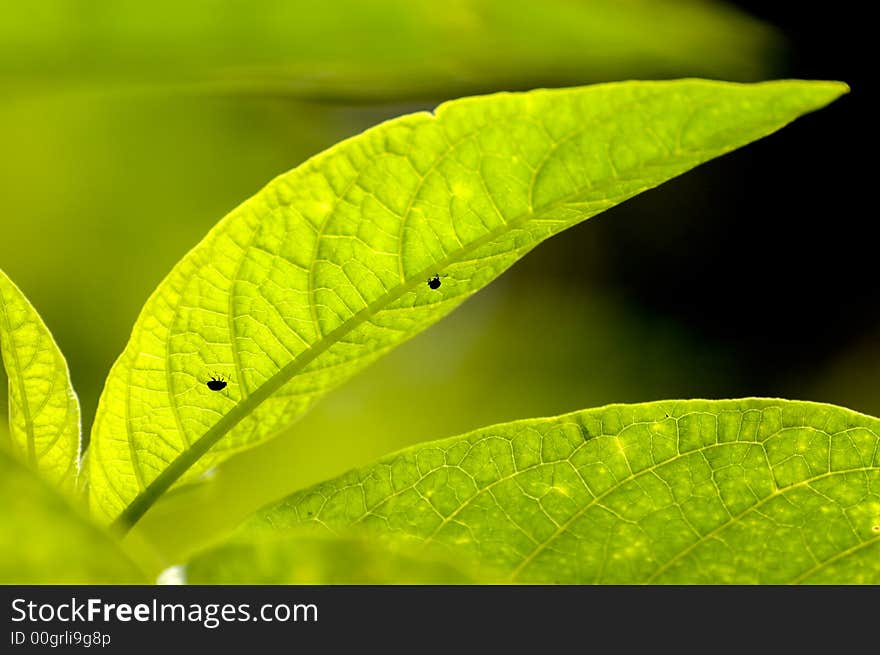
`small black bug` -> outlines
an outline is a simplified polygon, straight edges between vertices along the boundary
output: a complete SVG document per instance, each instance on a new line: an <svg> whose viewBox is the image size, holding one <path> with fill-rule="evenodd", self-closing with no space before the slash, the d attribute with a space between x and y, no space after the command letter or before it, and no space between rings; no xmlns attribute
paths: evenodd
<svg viewBox="0 0 880 655"><path fill-rule="evenodd" d="M440 274L435 273L433 277L426 281L428 285L431 289L436 289L441 286L441 282L440 277L446 277L446 275L441 276Z"/></svg>
<svg viewBox="0 0 880 655"><path fill-rule="evenodd" d="M227 381L220 375L216 374L212 376L211 380L207 381L206 384L210 390L215 391L220 391L224 389L227 385Z"/></svg>

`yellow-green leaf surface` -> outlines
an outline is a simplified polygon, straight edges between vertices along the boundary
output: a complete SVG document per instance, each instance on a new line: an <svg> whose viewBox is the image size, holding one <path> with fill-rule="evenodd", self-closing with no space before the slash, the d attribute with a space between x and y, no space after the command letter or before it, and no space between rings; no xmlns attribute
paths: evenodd
<svg viewBox="0 0 880 655"><path fill-rule="evenodd" d="M665 401L633 405L614 405L551 418L514 422L407 449L367 467L295 494L276 506L261 511L243 525L235 538L264 538L309 524L321 532L359 528L380 536L445 546L463 562L470 559L506 572L509 581L547 583L880 583L880 420L832 405L769 399Z"/></svg>
<svg viewBox="0 0 880 655"><path fill-rule="evenodd" d="M193 478L236 451L265 439L300 416L317 398L399 343L434 323L543 240L707 160L773 132L800 115L827 104L847 90L842 82L781 81L748 85L696 80L632 82L461 99L441 105L434 113L421 112L386 122L317 156L274 181L227 216L175 268L146 303L128 345L110 373L98 407L89 458L91 507L104 519L133 524L169 485ZM212 392L205 384L215 372L229 380L227 389ZM438 289L426 283L435 273L441 275Z"/></svg>
<svg viewBox="0 0 880 655"><path fill-rule="evenodd" d="M477 579L444 558L430 555L397 545L392 549L389 544L352 536L296 535L228 543L213 548L196 556L185 566L185 581L191 584L458 584L477 583Z"/></svg>
<svg viewBox="0 0 880 655"><path fill-rule="evenodd" d="M12 451L59 487L72 489L77 477L80 441L80 409L77 397L73 390L66 362L48 329L20 289L0 269L0 350L9 385L9 445Z"/></svg>
<svg viewBox="0 0 880 655"><path fill-rule="evenodd" d="M771 28L723 3L706 0L627 0L544 0L540 3L511 0L454 0L439 6L434 0L336 0L327 3L308 0L202 0L198 2L117 0L43 0L38 11L29 3L6 3L0 27L0 92L107 84L203 85L223 90L266 90L309 97L358 98L409 98L434 94L457 95L501 88L526 88L540 84L564 85L635 77L669 77L693 75L750 81L768 76L779 39Z"/></svg>
<svg viewBox="0 0 880 655"><path fill-rule="evenodd" d="M146 578L105 531L93 524L37 475L0 450L0 562L0 584L126 584L147 582Z"/></svg>

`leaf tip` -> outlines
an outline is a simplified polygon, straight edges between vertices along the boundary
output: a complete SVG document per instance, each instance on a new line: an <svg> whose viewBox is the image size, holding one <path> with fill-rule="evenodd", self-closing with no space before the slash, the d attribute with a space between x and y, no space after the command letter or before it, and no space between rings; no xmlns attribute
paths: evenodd
<svg viewBox="0 0 880 655"><path fill-rule="evenodd" d="M817 80L809 82L811 88L817 95L821 95L824 104L829 104L840 97L847 94L852 90L846 82L834 80Z"/></svg>
<svg viewBox="0 0 880 655"><path fill-rule="evenodd" d="M821 81L816 83L823 86L836 98L850 93L851 87L844 81L831 80L829 81Z"/></svg>

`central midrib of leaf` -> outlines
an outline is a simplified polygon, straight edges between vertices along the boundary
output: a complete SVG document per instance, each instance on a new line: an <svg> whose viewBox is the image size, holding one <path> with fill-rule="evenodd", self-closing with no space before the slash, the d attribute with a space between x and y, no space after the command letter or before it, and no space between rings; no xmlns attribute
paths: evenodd
<svg viewBox="0 0 880 655"><path fill-rule="evenodd" d="M281 369L238 403L201 437L179 455L151 482L141 491L112 524L114 528L126 531L135 524L161 495L167 490L216 443L254 410L329 348L380 310L420 284L438 269L451 264L540 214L573 201L585 191L580 187L576 192L523 214L494 229L416 274L413 278L391 289L330 332ZM654 185L646 185L629 194L634 195ZM523 248L527 250L535 246L536 241ZM585 218L596 215L587 211Z"/></svg>

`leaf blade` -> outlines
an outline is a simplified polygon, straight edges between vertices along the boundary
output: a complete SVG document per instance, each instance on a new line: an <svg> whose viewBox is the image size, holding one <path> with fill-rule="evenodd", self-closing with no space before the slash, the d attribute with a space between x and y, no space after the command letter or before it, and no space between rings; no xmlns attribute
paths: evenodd
<svg viewBox="0 0 880 655"><path fill-rule="evenodd" d="M440 105L435 114L419 113L392 120L336 146L277 179L221 221L171 273L148 301L123 354L112 369L97 411L90 459L92 507L107 519L130 526L172 483L192 478L234 452L266 438L302 414L315 399L405 339L432 324L546 238L716 156L775 131L799 115L827 104L847 89L840 83L786 81L749 85L685 80L665 82L635 82L464 99ZM214 369L231 378L225 394L211 394L203 384ZM425 283L436 272L446 276L436 290Z"/></svg>
<svg viewBox="0 0 880 655"><path fill-rule="evenodd" d="M81 431L79 401L73 389L66 361L44 322L19 288L0 269L0 352L9 382L9 410L10 442L13 452L41 473L57 486L69 491L73 489L78 473Z"/></svg>
<svg viewBox="0 0 880 655"><path fill-rule="evenodd" d="M407 449L368 466L298 493L255 514L235 535L235 540L259 539L291 529L342 532L355 528L372 533L375 539L415 540L505 572L509 581L535 583L690 584L818 583L877 584L880 572L880 420L831 405L772 399L744 399L727 401L662 401L633 405L612 405L553 418L518 421Z"/></svg>

